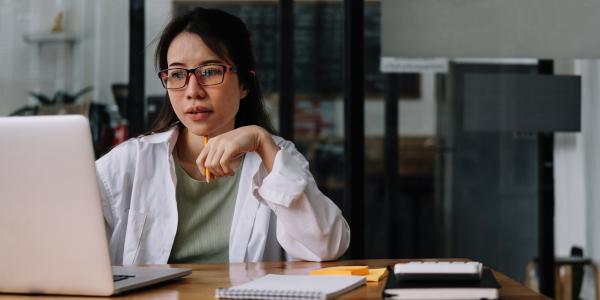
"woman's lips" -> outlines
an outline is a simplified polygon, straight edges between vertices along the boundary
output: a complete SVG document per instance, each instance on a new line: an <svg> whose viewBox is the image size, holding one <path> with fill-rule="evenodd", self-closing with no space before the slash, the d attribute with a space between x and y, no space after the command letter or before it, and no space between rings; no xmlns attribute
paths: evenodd
<svg viewBox="0 0 600 300"><path fill-rule="evenodd" d="M195 121L201 120L209 116L212 112L213 111L206 111L200 112L190 112L186 113L186 115L190 120Z"/></svg>

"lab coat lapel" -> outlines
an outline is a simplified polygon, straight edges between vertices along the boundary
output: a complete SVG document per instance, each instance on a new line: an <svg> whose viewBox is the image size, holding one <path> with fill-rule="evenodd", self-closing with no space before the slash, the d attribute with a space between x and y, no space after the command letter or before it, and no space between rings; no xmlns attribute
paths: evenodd
<svg viewBox="0 0 600 300"><path fill-rule="evenodd" d="M230 234L229 259L231 263L236 262L244 262L245 260L248 244L253 228L256 215L260 205L258 201L252 194L251 190L253 177L258 171L262 161L259 155L253 152L248 152L245 158L239 185L231 231Z"/></svg>
<svg viewBox="0 0 600 300"><path fill-rule="evenodd" d="M137 165L137 174L147 174L152 170L163 170L168 168L170 177L159 176L147 178L145 183L159 188L150 189L133 189L131 201L131 209L128 214L127 227L123 264L149 264L153 263L166 264L170 255L171 248L176 234L178 219L176 197L176 178L172 153L174 147L176 143L179 131L175 128L166 132L142 138L147 142L161 145L152 148L151 155L143 158L150 161L141 161ZM157 164L161 166L151 166Z"/></svg>

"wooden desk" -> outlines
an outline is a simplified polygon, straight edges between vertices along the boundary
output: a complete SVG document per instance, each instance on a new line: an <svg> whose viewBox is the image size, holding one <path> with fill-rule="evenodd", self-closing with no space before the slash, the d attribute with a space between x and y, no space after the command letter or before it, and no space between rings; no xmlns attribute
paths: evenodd
<svg viewBox="0 0 600 300"><path fill-rule="evenodd" d="M195 300L208 299L215 300L215 288L224 288L244 283L268 274L308 275L311 270L327 267L345 265L367 265L372 268L382 268L396 263L411 261L398 259L394 260L361 260L318 263L312 262L285 262L214 264L194 264L172 265L174 267L190 268L194 270L192 274L177 280L164 283L108 299L186 299ZM500 291L501 300L514 300L518 299L535 300L547 300L550 299L529 289L504 275L494 271L494 275L502 287ZM370 282L335 299L381 299L382 291L385 284L385 279L378 282ZM62 298L71 300L80 299L93 300L99 297L45 296L13 295L0 295L0 300L29 298L40 299L57 299ZM440 261L470 261L467 259L440 259ZM152 265L163 267L168 267L168 265ZM436 261L434 260L422 260L426 261Z"/></svg>

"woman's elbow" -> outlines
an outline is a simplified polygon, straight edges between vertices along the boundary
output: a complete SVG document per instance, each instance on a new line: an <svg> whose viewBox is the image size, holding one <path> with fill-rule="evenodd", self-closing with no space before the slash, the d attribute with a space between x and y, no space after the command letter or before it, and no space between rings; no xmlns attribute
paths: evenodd
<svg viewBox="0 0 600 300"><path fill-rule="evenodd" d="M325 235L322 237L323 245L327 246L322 248L314 254L319 258L319 261L332 261L337 259L343 255L347 250L349 246L350 242L350 230L349 226L346 221L342 217L341 223L338 230L333 234Z"/></svg>

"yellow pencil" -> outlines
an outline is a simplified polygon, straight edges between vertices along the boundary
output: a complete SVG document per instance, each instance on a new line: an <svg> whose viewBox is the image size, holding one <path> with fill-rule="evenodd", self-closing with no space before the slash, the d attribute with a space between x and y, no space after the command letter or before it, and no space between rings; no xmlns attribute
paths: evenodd
<svg viewBox="0 0 600 300"><path fill-rule="evenodd" d="M210 173L208 169L208 168L205 169L206 175L206 180L208 184L210 181ZM208 141L208 136L204 136L204 141L205 147Z"/></svg>

